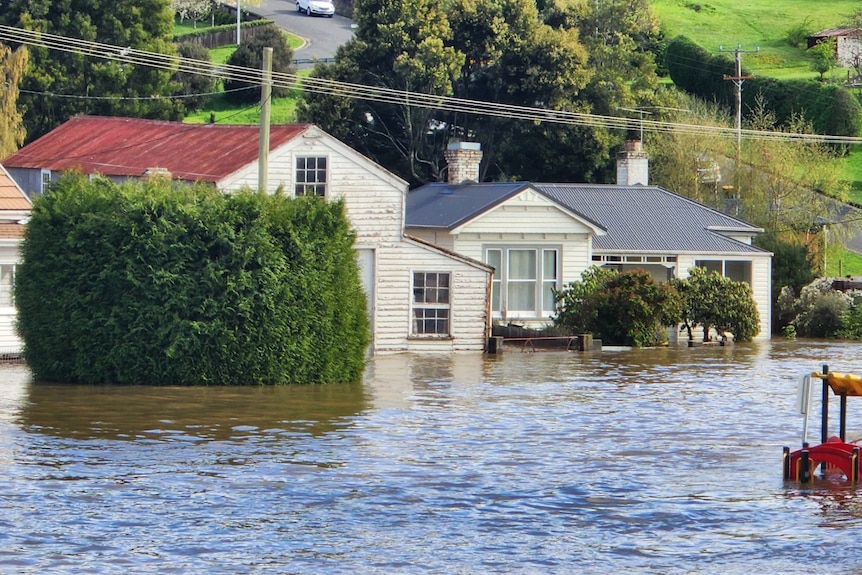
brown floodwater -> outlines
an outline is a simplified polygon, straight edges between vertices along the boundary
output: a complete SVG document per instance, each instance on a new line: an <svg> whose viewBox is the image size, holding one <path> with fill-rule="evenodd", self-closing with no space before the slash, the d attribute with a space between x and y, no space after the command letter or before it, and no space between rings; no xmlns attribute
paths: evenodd
<svg viewBox="0 0 862 575"><path fill-rule="evenodd" d="M797 380L826 363L835 371L862 373L859 343L778 341L722 347L527 353L510 347L501 355L397 355L372 358L363 382L353 385L293 386L263 388L83 386L33 382L25 366L0 366L0 573L117 573L566 573L861 573L858 547L862 526L862 504L854 488L826 478L806 487L782 481L781 448L800 443L803 421L796 409ZM862 398L849 399L848 436L862 438ZM816 400L808 438L819 440L819 406Z"/></svg>

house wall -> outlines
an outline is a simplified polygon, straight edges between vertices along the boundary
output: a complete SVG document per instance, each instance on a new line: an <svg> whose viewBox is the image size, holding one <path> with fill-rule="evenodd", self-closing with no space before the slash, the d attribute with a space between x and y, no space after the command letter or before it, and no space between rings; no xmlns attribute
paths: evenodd
<svg viewBox="0 0 862 575"><path fill-rule="evenodd" d="M379 353L404 351L421 352L484 351L488 324L487 318L486 297L489 275L487 271L476 266L447 256L435 249L406 241L378 246L377 250L376 275L375 352ZM449 272L451 276L451 337L445 339L429 337L412 337L408 335L411 331L412 276L414 272Z"/></svg>
<svg viewBox="0 0 862 575"><path fill-rule="evenodd" d="M374 353L413 351L484 351L486 335L486 293L489 274L486 270L451 257L438 250L405 240L403 236L403 210L407 189L407 184L333 138L313 129L310 137L301 137L272 152L268 160L269 171L267 187L271 194L281 185L290 196L294 193L296 157L327 157L327 196L329 200L344 199L347 216L357 234L356 247L362 253L373 253L364 264L373 266L373 270L363 269L367 281L373 281L372 301L369 306L372 316ZM413 271L446 271L452 273L451 338L409 338L411 325L412 277ZM220 189L258 188L257 164L247 167L219 183Z"/></svg>
<svg viewBox="0 0 862 575"><path fill-rule="evenodd" d="M855 38L841 36L837 38L836 49L838 62L840 66L849 67L857 66L862 58L862 40Z"/></svg>
<svg viewBox="0 0 862 575"><path fill-rule="evenodd" d="M6 167L6 169L12 179L28 197L32 197L40 192L41 186L41 169L16 168Z"/></svg>
<svg viewBox="0 0 862 575"><path fill-rule="evenodd" d="M679 255L678 260L677 278L687 278L689 269L693 267L695 260L712 259L722 259L739 261L747 259L752 260L752 276L751 281L752 295L758 309L760 328L760 332L753 340L758 341L769 340L771 335L771 256L757 256L748 258L730 254L726 255ZM701 337L702 331L695 335L696 340Z"/></svg>
<svg viewBox="0 0 862 575"><path fill-rule="evenodd" d="M23 350L23 342L17 334L16 326L17 314L15 306L0 305L0 354L20 354ZM18 264L20 261L20 242L16 240L2 240L0 243L0 264Z"/></svg>

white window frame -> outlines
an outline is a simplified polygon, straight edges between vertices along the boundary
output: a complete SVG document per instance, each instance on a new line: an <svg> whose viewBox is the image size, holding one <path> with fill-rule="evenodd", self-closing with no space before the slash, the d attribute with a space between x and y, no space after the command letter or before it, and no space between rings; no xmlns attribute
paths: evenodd
<svg viewBox="0 0 862 575"><path fill-rule="evenodd" d="M321 197L327 197L328 193L329 169L330 162L328 156L322 155L296 155L294 165L294 195L298 197L300 196L315 195ZM313 162L313 166L309 167L308 162ZM319 167L319 163L323 163L323 168ZM313 176L309 181L309 175Z"/></svg>
<svg viewBox="0 0 862 575"><path fill-rule="evenodd" d="M411 275L410 338L430 338L443 339L451 337L452 327L452 283L453 275L451 271L433 270L412 270ZM445 286L441 285L442 276L446 279ZM426 331L429 326L435 326L433 330ZM421 277L421 284L417 280Z"/></svg>
<svg viewBox="0 0 862 575"><path fill-rule="evenodd" d="M15 307L14 292L17 270L17 265L13 263L4 263L0 265L0 308L11 308Z"/></svg>
<svg viewBox="0 0 862 575"><path fill-rule="evenodd" d="M551 287L557 290L561 289L562 245L555 245L526 244L524 245L486 245L483 249L485 262L495 267L495 271L492 281L491 304L493 317L505 319L548 319L553 313L555 309ZM535 269L532 278L510 279L511 251L534 251ZM510 288L518 284L533 284L534 310L513 310L509 304ZM554 253L552 262L546 261L546 255ZM553 270L545 269L552 266Z"/></svg>
<svg viewBox="0 0 862 575"><path fill-rule="evenodd" d="M50 188L53 181L53 175L51 170L47 169L40 169L40 184L39 193L42 194L46 193Z"/></svg>
<svg viewBox="0 0 862 575"><path fill-rule="evenodd" d="M754 262L750 260L732 258L712 259L707 259L697 259L693 262L695 267L703 267L707 269L707 273L714 271L718 271L722 277L727 277L735 281L743 281L750 286L752 285L754 269ZM728 275L728 263L733 264L743 264L747 265L747 277L740 279L732 275Z"/></svg>

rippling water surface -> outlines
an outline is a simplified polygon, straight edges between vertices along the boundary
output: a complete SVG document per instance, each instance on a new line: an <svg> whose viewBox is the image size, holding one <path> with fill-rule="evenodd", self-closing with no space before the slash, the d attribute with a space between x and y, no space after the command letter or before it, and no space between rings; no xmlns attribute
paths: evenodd
<svg viewBox="0 0 862 575"><path fill-rule="evenodd" d="M362 385L224 389L72 386L34 383L23 366L0 366L0 573L615 573L861 573L862 503L855 490L823 479L806 488L781 481L781 448L801 442L802 418L795 410L798 378L827 362L835 371L862 373L859 344L782 342L763 345L580 353L507 351L500 357L469 355L377 357L370 364ZM862 437L862 400L849 399L848 436ZM810 438L819 441L819 407L812 420Z"/></svg>

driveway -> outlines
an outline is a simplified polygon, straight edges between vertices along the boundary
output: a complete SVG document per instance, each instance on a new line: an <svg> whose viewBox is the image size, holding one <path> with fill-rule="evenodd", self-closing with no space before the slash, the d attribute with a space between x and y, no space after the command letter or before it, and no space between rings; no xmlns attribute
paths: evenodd
<svg viewBox="0 0 862 575"><path fill-rule="evenodd" d="M334 57L337 48L352 38L354 31L352 27L354 21L336 14L333 18L313 17L297 12L294 0L263 0L261 7L253 7L249 10L265 18L274 20L278 26L304 39L306 44L294 52L295 59L299 60L298 64L299 68L311 67L316 60L326 60Z"/></svg>

